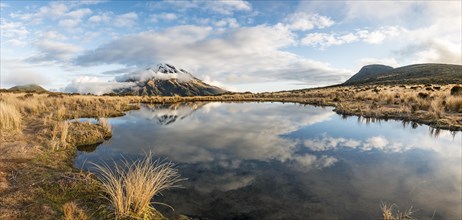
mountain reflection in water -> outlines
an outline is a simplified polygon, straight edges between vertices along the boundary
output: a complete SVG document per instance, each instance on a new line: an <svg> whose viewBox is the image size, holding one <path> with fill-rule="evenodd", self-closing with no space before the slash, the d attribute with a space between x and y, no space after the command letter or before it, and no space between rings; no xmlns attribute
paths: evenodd
<svg viewBox="0 0 462 220"><path fill-rule="evenodd" d="M399 121L383 121L379 123L367 123L354 117L343 117L334 113L332 109L292 104L270 103L183 103L172 105L159 105L145 106L122 117L109 119L113 129L113 138L101 145L93 152L79 152L75 162L75 167L91 170L90 162L98 163L119 161L122 157L132 159L142 156L149 151L162 158L175 162L182 176L189 179L183 183L184 189L171 190L155 200L172 205L177 213L203 218L214 219L375 219L381 218L380 205L384 201L396 203L402 211L412 206L419 210L415 216L437 219L461 218L461 152L462 134L439 131L438 137L431 136L427 126L406 127ZM169 214L173 211L158 207Z"/></svg>

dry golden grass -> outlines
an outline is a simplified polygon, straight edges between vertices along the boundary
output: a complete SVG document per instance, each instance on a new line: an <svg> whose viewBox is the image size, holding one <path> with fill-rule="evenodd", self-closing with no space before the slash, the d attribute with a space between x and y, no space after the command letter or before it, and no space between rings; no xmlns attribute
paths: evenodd
<svg viewBox="0 0 462 220"><path fill-rule="evenodd" d="M88 217L82 209L77 206L74 202L68 202L64 204L62 208L63 210L63 220L84 220L89 219Z"/></svg>
<svg viewBox="0 0 462 220"><path fill-rule="evenodd" d="M398 208L396 204L394 204L382 203L381 206L383 220L411 220L416 219L412 217L413 211L414 213L412 205L409 209L408 209L403 212L401 212Z"/></svg>
<svg viewBox="0 0 462 220"><path fill-rule="evenodd" d="M451 96L447 98L446 102L446 106L448 110L449 111L462 113L462 96Z"/></svg>
<svg viewBox="0 0 462 220"><path fill-rule="evenodd" d="M65 148L67 145L67 139L69 127L69 122L67 121L62 121L54 124L53 127L51 134L51 148L54 150L58 150L61 146L61 148ZM59 133L59 137L58 139L58 135Z"/></svg>
<svg viewBox="0 0 462 220"><path fill-rule="evenodd" d="M105 193L105 197L111 204L115 212L116 217L121 217L151 219L156 213L152 205L152 198L165 190L178 186L178 182L182 180L177 170L173 168L173 164L168 162L153 161L150 153L144 159L130 163L126 161L120 166L114 164L116 168L111 168L107 165L95 165L99 173L99 178L101 182L101 188Z"/></svg>
<svg viewBox="0 0 462 220"><path fill-rule="evenodd" d="M107 118L99 118L98 120L98 124L102 126L101 127L108 133L111 133L112 129L111 125L109 123Z"/></svg>
<svg viewBox="0 0 462 220"><path fill-rule="evenodd" d="M16 107L7 103L0 101L0 130L3 131L20 131L21 127L22 116Z"/></svg>

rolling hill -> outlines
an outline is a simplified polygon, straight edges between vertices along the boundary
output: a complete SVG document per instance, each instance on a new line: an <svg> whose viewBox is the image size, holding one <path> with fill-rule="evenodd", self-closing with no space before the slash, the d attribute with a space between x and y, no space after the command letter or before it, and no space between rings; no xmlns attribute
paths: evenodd
<svg viewBox="0 0 462 220"><path fill-rule="evenodd" d="M462 83L462 65L440 64L432 64L418 64L394 68L383 65L371 65L365 66L357 73L341 85L353 85L376 84L439 84Z"/></svg>
<svg viewBox="0 0 462 220"><path fill-rule="evenodd" d="M8 91L17 92L34 92L39 93L44 92L48 92L47 90L40 86L36 84L29 84L25 85L20 85L9 88Z"/></svg>

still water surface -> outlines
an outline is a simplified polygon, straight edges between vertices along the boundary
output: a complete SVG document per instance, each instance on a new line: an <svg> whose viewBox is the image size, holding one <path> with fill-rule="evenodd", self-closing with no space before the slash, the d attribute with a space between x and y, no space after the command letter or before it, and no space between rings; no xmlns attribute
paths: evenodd
<svg viewBox="0 0 462 220"><path fill-rule="evenodd" d="M155 200L169 204L175 208L175 212L194 217L213 219L381 219L380 206L382 202L396 203L401 210L414 206L414 217L440 219L460 219L462 202L461 189L462 179L461 157L462 134L442 131L436 136L430 132L427 126L405 126L399 121L385 121L369 123L355 117L345 118L336 114L329 108L276 103L184 103L183 104L142 106L141 110L130 111L126 116L108 119L113 128L113 137L96 148L79 151L75 163L75 167L92 170L90 163L110 163L121 160L122 156L131 159L142 157L150 151L161 158L166 158L176 164L182 176L189 179L181 183L185 188L167 191ZM173 211L160 208L168 213Z"/></svg>

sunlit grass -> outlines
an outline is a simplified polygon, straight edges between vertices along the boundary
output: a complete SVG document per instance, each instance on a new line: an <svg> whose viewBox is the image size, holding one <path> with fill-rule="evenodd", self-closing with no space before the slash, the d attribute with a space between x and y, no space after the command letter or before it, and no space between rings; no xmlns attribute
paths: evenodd
<svg viewBox="0 0 462 220"><path fill-rule="evenodd" d="M81 208L80 208L73 202L68 202L64 204L62 208L63 210L63 220L84 220L89 219L88 217Z"/></svg>
<svg viewBox="0 0 462 220"><path fill-rule="evenodd" d="M396 204L382 203L381 206L383 220L413 220L412 214L414 213L413 207L412 206L403 212L401 212Z"/></svg>
<svg viewBox="0 0 462 220"><path fill-rule="evenodd" d="M0 130L5 131L20 131L21 127L21 121L22 117L21 114L17 108L13 105L0 101Z"/></svg>
<svg viewBox="0 0 462 220"><path fill-rule="evenodd" d="M107 118L99 118L98 120L98 124L106 131L104 132L111 133L112 129L111 125L109 123Z"/></svg>
<svg viewBox="0 0 462 220"><path fill-rule="evenodd" d="M165 190L176 187L179 187L178 182L182 181L177 170L173 168L174 164L169 162L162 162L158 160L153 161L150 153L145 158L131 163L125 160L122 165L118 165L114 162L113 168L107 165L99 165L95 164L101 184L101 188L105 193L104 197L109 201L117 217L123 217L151 219L156 212L152 204L152 198Z"/></svg>
<svg viewBox="0 0 462 220"><path fill-rule="evenodd" d="M452 96L448 97L446 102L446 106L449 111L458 112L462 112L462 96Z"/></svg>
<svg viewBox="0 0 462 220"><path fill-rule="evenodd" d="M69 128L69 122L67 121L60 121L62 122L58 122L53 125L53 129L51 133L51 146L53 150L57 150L61 147L66 147L67 145L67 139ZM59 133L59 137L58 139L58 135Z"/></svg>

